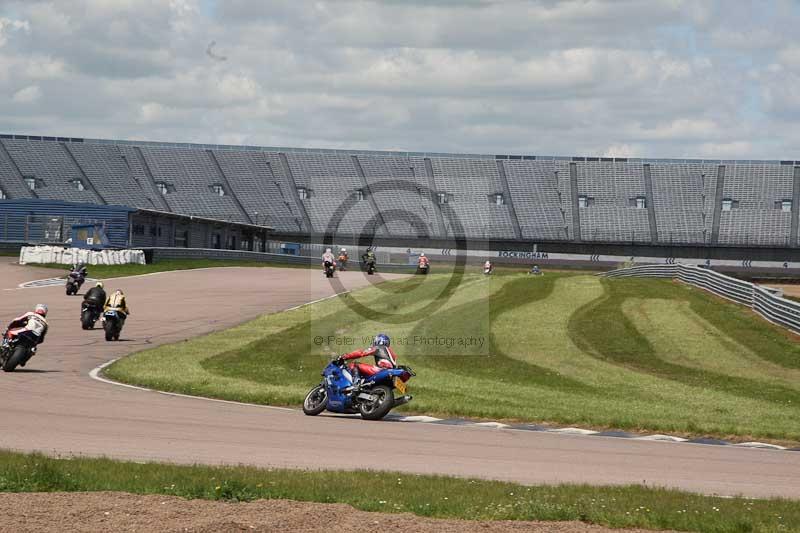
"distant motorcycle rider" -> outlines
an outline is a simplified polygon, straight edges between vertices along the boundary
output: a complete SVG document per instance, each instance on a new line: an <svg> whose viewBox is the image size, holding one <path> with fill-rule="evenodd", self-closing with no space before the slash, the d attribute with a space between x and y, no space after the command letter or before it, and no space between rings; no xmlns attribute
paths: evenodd
<svg viewBox="0 0 800 533"><path fill-rule="evenodd" d="M326 248L326 250L322 256L322 263L323 271L330 277L332 274L327 273L329 268L333 270L336 266L336 261L334 255L331 250L331 248Z"/></svg>
<svg viewBox="0 0 800 533"><path fill-rule="evenodd" d="M88 272L87 268L84 263L80 262L74 265L70 274L82 280L84 280L88 276Z"/></svg>
<svg viewBox="0 0 800 533"><path fill-rule="evenodd" d="M335 264L335 258L331 250L331 248L326 248L326 251L323 253L322 258L322 266L325 267L327 262L328 263Z"/></svg>
<svg viewBox="0 0 800 533"><path fill-rule="evenodd" d="M16 318L8 325L7 330L15 330L17 336L34 347L44 342L48 329L48 324L46 320L48 309L45 304L37 304L32 312L28 312ZM28 359L20 362L20 366L25 366Z"/></svg>
<svg viewBox="0 0 800 533"><path fill-rule="evenodd" d="M87 291L84 296L84 302L89 303L99 309L102 308L107 300L107 295L104 290L104 286L102 282L97 282L96 285Z"/></svg>
<svg viewBox="0 0 800 533"><path fill-rule="evenodd" d="M349 257L346 248L342 247L340 250L338 257L339 266L339 270L344 271L346 270L347 264Z"/></svg>
<svg viewBox="0 0 800 533"><path fill-rule="evenodd" d="M362 255L362 260L366 263L374 263L375 261L375 255L374 251L370 248Z"/></svg>
<svg viewBox="0 0 800 533"><path fill-rule="evenodd" d="M424 252L420 254L418 259L417 274L427 274L429 270L429 259L426 257Z"/></svg>
<svg viewBox="0 0 800 533"><path fill-rule="evenodd" d="M391 369L397 367L397 357L390 345L391 342L389 336L383 333L379 333L374 338L372 344L369 348L354 351L343 355L337 359L341 362L366 357L373 356L375 361L375 365L360 363L351 364L350 369L357 375L366 377L371 376L383 369Z"/></svg>

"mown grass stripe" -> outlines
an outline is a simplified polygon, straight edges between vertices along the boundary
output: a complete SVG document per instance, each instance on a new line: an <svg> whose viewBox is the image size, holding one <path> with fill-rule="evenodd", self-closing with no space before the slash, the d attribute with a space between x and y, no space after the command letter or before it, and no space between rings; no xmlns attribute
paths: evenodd
<svg viewBox="0 0 800 533"><path fill-rule="evenodd" d="M121 360L107 371L112 379L168 391L257 403L298 406L307 390L319 379L319 372L330 356L354 349L360 345L313 344L314 336L369 339L378 331L387 331L395 340L434 337L483 337L482 346L446 347L412 342L396 346L401 362L412 365L419 375L409 383L415 400L398 410L398 414L421 414L441 419L464 418L510 423L529 422L605 430L670 434L680 437L704 436L733 441L771 441L790 446L800 440L800 411L796 389L788 378L797 370L776 353L800 354L790 338L751 314L726 321L738 308L695 289L663 280L603 280L579 274L549 272L541 278L510 274L490 278L467 274L444 306L431 316L418 315L416 320L402 324L380 322L381 313L417 311L440 294L447 276L433 275L415 283L389 282L349 294L377 312L357 315L338 298L287 312L268 315L234 330L144 352ZM727 363L716 369L702 357L698 347L688 345L686 354L661 355L651 339L669 338L675 350L683 349L679 332L666 321L676 317L684 322L698 316L716 337L709 355ZM653 316L643 332L641 322L633 323L625 312L634 300L656 305L666 299L673 306L662 321ZM730 368L738 362L747 363L746 370Z"/></svg>

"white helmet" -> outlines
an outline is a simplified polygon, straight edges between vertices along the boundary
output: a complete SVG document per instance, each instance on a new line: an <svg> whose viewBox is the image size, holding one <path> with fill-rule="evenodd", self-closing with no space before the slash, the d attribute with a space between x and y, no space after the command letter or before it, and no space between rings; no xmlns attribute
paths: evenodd
<svg viewBox="0 0 800 533"><path fill-rule="evenodd" d="M41 317L46 317L48 312L48 308L47 305L43 304L37 304L34 309L34 313L43 316Z"/></svg>
<svg viewBox="0 0 800 533"><path fill-rule="evenodd" d="M421 254L420 252L420 257L425 257L425 253L423 251Z"/></svg>
<svg viewBox="0 0 800 533"><path fill-rule="evenodd" d="M326 248L326 253L331 253L331 248Z"/></svg>
<svg viewBox="0 0 800 533"><path fill-rule="evenodd" d="M340 251L342 252L346 252L347 251L346 248L342 247Z"/></svg>

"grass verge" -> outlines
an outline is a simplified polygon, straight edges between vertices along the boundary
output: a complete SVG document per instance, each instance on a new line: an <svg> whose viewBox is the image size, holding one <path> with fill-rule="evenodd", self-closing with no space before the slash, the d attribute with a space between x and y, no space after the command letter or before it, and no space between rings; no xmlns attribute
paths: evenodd
<svg viewBox="0 0 800 533"><path fill-rule="evenodd" d="M760 439L786 444L800 442L800 346L782 331L742 308L689 287L662 280L602 280L594 276L550 272L541 278L512 274L490 278L469 274L444 298L449 278L443 275L389 282L296 310L268 315L231 330L144 352L120 360L107 370L109 378L156 389L256 403L298 406L330 356L364 346L378 330L389 332L402 362L413 366L419 375L409 383L415 400L401 410L436 416L528 421L689 435L705 435L742 441ZM419 311L431 302L442 305L430 314Z"/></svg>
<svg viewBox="0 0 800 533"><path fill-rule="evenodd" d="M88 265L89 276L98 279L105 279L179 270L188 270L204 268L232 267L285 268L311 268L316 265L283 264L269 263L254 261L234 260L196 259L171 259L143 265L136 264L114 265ZM55 269L64 272L70 269L68 265L58 264L38 264L34 266Z"/></svg>
<svg viewBox="0 0 800 533"><path fill-rule="evenodd" d="M678 491L637 486L595 487L581 485L527 486L504 482L387 472L304 471L245 467L180 466L167 464L122 462L105 459L72 458L68 459L0 451L0 492L43 492L120 491L138 494L166 494L192 499L247 501L258 499L283 499L327 503L347 503L363 511L407 512L426 517L477 520L534 520L557 521L576 520L618 528L632 527L708 532L793 531L800 522L800 506L794 501L777 499L763 500L703 496Z"/></svg>
<svg viewBox="0 0 800 533"><path fill-rule="evenodd" d="M88 265L89 276L98 279L105 279L140 275L161 272L207 268L233 267L278 268L319 269L319 264L274 263L257 261L214 259L167 259L143 265L136 264L114 265ZM47 263L34 265L38 267L49 268L65 272L69 269L69 265ZM413 273L413 267L406 268L393 268L392 273Z"/></svg>

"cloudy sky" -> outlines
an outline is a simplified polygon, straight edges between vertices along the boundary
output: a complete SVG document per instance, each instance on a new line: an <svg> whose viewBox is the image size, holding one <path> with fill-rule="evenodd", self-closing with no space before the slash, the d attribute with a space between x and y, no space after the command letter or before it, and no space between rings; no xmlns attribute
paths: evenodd
<svg viewBox="0 0 800 533"><path fill-rule="evenodd" d="M246 0L0 0L0 132L211 143L455 152L763 159L800 158L800 3L796 0L711 1L697 0L578 0L574 1L412 0L354 1Z"/></svg>

